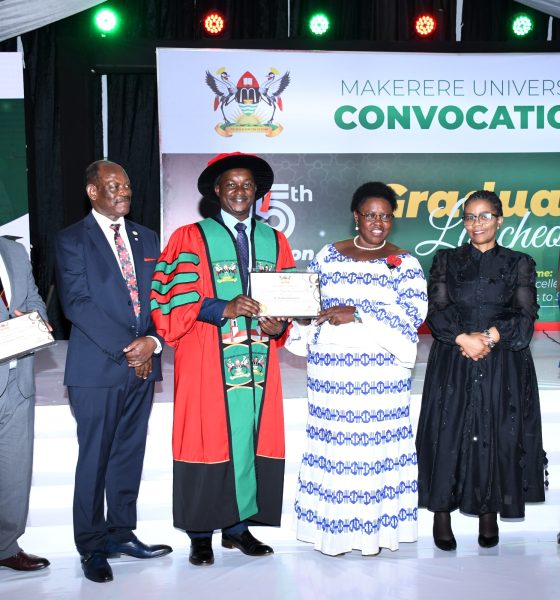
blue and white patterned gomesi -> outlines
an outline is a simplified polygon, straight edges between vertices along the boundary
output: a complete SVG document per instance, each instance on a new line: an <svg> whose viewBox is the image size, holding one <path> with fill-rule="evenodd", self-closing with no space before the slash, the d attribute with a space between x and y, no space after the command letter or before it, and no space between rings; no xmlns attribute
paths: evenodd
<svg viewBox="0 0 560 600"><path fill-rule="evenodd" d="M315 328L310 337L308 360L308 400L307 447L300 469L295 506L298 539L313 543L317 550L333 556L358 548L365 555L377 553L381 547L397 550L400 542L412 542L417 540L417 463L410 417L411 370L416 359L417 329L423 321L427 310L426 281L417 259L407 254L400 254L401 265L393 269L388 268L386 259L376 259L364 262L345 257L331 244L322 249L308 269L320 273L323 308L339 305L354 305L363 321L337 326L325 323Z"/></svg>

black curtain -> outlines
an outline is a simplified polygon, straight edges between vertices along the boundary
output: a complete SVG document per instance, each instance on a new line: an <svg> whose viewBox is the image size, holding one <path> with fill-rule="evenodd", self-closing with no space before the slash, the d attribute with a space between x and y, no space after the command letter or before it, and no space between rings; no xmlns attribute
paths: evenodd
<svg viewBox="0 0 560 600"><path fill-rule="evenodd" d="M536 41L543 42L547 40L549 16L512 0L494 0L490 2L486 0L465 0L463 10L462 41L489 42L505 42L514 40L511 30L512 17L517 14L524 13L531 16L535 24L534 30L526 40L515 40L520 49Z"/></svg>
<svg viewBox="0 0 560 600"><path fill-rule="evenodd" d="M159 232L160 219L159 133L157 111L157 90L155 74L112 74L107 77L107 89L109 102L108 111L108 158L122 165L125 169L132 183L133 197L129 218Z"/></svg>
<svg viewBox="0 0 560 600"><path fill-rule="evenodd" d="M112 5L121 10L126 19L122 32L128 36L150 39L192 41L206 39L201 27L202 18L212 10L218 10L227 16L227 30L220 39L224 41L246 39L260 39L275 40L288 38L288 24L289 0L117 0L113 0Z"/></svg>
<svg viewBox="0 0 560 600"><path fill-rule="evenodd" d="M60 119L56 89L56 57L55 26L51 25L24 35L22 39L25 65L24 74L24 88L25 100L28 176L28 199L30 223L31 249L31 260L38 289L48 306L49 319L56 331L61 331L64 321L54 290L54 233L60 229L64 222L64 207L61 201L62 195L62 174L60 132Z"/></svg>

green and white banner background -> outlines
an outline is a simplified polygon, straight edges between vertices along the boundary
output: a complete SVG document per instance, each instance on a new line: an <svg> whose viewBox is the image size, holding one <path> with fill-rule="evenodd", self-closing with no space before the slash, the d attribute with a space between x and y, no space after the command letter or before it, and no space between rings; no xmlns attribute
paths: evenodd
<svg viewBox="0 0 560 600"><path fill-rule="evenodd" d="M269 160L276 174L269 213L260 215L287 235L301 269L324 244L354 235L350 203L353 191L365 181L380 180L394 186L400 202L391 239L417 256L427 274L436 249L457 246L466 241L459 210L469 192L482 188L494 190L503 199L505 220L498 239L502 245L531 254L537 263L541 327L557 328L559 319L555 288L560 240L560 80L558 54L436 54L158 49L158 71L162 181L162 235L164 243L177 226L200 219L197 179L210 157L220 153L240 151L258 154Z"/></svg>
<svg viewBox="0 0 560 600"><path fill-rule="evenodd" d="M9 236L19 241L29 250L30 246L27 183L27 176L23 76L23 59L21 53L0 53L0 235Z"/></svg>

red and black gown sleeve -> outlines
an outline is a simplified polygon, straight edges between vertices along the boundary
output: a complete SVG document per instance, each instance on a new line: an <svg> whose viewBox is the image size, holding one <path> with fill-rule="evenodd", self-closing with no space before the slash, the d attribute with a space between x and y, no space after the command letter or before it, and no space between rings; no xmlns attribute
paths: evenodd
<svg viewBox="0 0 560 600"><path fill-rule="evenodd" d="M205 280L207 276L205 247L198 229L194 224L179 228L174 232L158 260L152 281L151 302L152 316L158 332L170 346L176 347L182 337L190 332L197 321L204 297Z"/></svg>

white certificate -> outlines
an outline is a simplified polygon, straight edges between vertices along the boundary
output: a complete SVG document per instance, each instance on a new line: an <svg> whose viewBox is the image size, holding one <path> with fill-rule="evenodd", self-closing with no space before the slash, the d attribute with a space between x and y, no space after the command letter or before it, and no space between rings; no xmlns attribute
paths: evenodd
<svg viewBox="0 0 560 600"><path fill-rule="evenodd" d="M25 355L56 343L46 324L36 310L21 316L9 319L0 323L0 363Z"/></svg>
<svg viewBox="0 0 560 600"><path fill-rule="evenodd" d="M250 277L251 297L261 305L259 316L315 318L321 308L320 301L319 273L310 272L251 272Z"/></svg>

